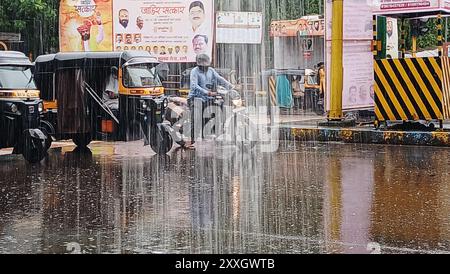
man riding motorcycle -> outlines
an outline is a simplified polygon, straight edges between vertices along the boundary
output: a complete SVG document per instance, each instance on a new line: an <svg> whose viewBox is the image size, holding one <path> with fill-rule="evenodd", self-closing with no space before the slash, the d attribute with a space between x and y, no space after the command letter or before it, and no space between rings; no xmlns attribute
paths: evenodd
<svg viewBox="0 0 450 274"><path fill-rule="evenodd" d="M191 72L190 77L190 92L188 98L188 102L191 118L191 142L186 145L187 148L194 149L195 140L201 135L203 139L203 129L205 125L204 112L207 107L210 106L212 101L217 94L213 87L222 86L227 89L234 89L233 85L218 74L211 66L211 60L209 56L205 54L199 54L196 59L197 65ZM200 121L201 128L197 125Z"/></svg>

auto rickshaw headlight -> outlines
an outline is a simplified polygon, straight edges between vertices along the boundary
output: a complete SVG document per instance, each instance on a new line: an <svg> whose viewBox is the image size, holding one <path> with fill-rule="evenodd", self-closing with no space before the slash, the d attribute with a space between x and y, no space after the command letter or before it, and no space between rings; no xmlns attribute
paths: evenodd
<svg viewBox="0 0 450 274"><path fill-rule="evenodd" d="M142 100L141 101L141 108L145 110L147 109L148 105L146 101Z"/></svg>
<svg viewBox="0 0 450 274"><path fill-rule="evenodd" d="M39 103L38 106L38 112L41 113L45 110L44 109L43 103Z"/></svg>
<svg viewBox="0 0 450 274"><path fill-rule="evenodd" d="M11 104L10 109L12 113L17 113L18 112L18 108L16 104Z"/></svg>

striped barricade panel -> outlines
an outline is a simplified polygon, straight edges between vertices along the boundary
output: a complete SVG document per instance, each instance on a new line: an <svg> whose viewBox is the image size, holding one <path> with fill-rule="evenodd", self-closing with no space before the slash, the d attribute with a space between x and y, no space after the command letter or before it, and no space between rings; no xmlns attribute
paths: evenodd
<svg viewBox="0 0 450 274"><path fill-rule="evenodd" d="M443 120L443 80L442 63L439 57L432 57L430 58L392 59L375 60L374 64L375 68L375 110L378 121L396 121Z"/></svg>
<svg viewBox="0 0 450 274"><path fill-rule="evenodd" d="M450 58L446 57L442 57L443 80L443 104L444 118L445 120L450 119Z"/></svg>
<svg viewBox="0 0 450 274"><path fill-rule="evenodd" d="M272 106L276 106L277 105L276 84L276 78L274 76L270 76L272 77L269 77L269 94Z"/></svg>

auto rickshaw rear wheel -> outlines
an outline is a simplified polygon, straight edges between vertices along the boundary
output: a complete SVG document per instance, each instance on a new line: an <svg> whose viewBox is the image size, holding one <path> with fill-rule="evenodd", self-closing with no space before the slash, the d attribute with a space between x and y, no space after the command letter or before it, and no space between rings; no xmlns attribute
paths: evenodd
<svg viewBox="0 0 450 274"><path fill-rule="evenodd" d="M72 140L78 147L85 148L91 143L92 139L92 137L90 133L78 133L74 135Z"/></svg>
<svg viewBox="0 0 450 274"><path fill-rule="evenodd" d="M153 151L158 154L161 155L166 154L172 149L173 145L173 140L169 132L163 128L156 133L156 137L155 139L150 141L150 145Z"/></svg>

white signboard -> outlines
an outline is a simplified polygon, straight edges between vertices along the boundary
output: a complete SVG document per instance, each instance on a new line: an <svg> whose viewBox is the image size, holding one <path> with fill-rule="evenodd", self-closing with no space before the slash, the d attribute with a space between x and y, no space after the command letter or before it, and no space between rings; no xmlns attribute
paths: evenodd
<svg viewBox="0 0 450 274"><path fill-rule="evenodd" d="M439 10L443 7L448 6L448 4L444 3L449 1L444 1L443 0L441 4L439 0L373 0L374 10L374 14L390 14L410 12L419 12L434 11Z"/></svg>
<svg viewBox="0 0 450 274"><path fill-rule="evenodd" d="M374 83L373 58L371 47L373 36L372 25L373 27L372 9L370 2L358 0L346 0L344 3L344 31L343 68L344 72L343 99L343 110L365 109L374 107L374 91L373 87ZM326 34L327 40L326 45L327 59L326 63L327 73L327 98L330 98L331 92L331 61L332 5L332 0L327 0L326 13ZM330 101L326 99L327 103L327 110L330 110Z"/></svg>
<svg viewBox="0 0 450 274"><path fill-rule="evenodd" d="M168 1L146 0L114 0L113 10L114 26L114 48L116 51L127 50L146 50L157 56L160 61L165 62L195 62L196 56L201 53L212 55L213 43L213 28L214 10L213 1L174 0Z"/></svg>
<svg viewBox="0 0 450 274"><path fill-rule="evenodd" d="M252 12L218 12L216 19L216 43L233 44L261 44L262 40L263 22L262 13Z"/></svg>

